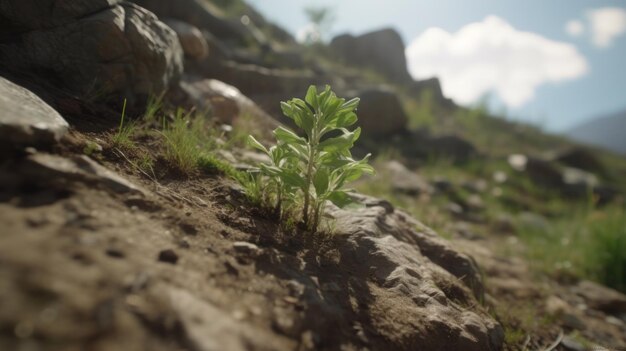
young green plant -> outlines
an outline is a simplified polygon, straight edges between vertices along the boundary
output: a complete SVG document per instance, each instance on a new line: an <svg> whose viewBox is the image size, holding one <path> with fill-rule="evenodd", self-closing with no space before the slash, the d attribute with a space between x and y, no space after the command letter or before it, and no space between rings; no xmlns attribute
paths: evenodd
<svg viewBox="0 0 626 351"><path fill-rule="evenodd" d="M262 179L267 179L268 189L273 192L272 201L275 209L280 212L286 203L301 205L303 223L307 229L316 232L320 223L324 204L329 200L340 208L350 203L351 199L345 186L348 182L354 181L366 173L372 174L375 170L367 163L370 155L360 160L353 159L350 151L362 131L359 127L352 131L347 129L357 122L356 110L359 103L358 97L348 101L335 95L328 86L319 94L315 86L310 86L304 100L296 98L286 102L281 102L282 111L288 117L305 133L301 136L282 126L274 130L277 144L268 149L253 137L249 136L249 144L268 155L272 161L268 164L260 164L259 171Z"/></svg>

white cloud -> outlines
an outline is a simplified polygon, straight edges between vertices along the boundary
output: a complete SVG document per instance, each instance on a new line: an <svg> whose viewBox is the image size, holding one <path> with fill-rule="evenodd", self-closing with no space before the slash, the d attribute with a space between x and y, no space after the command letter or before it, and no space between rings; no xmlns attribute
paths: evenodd
<svg viewBox="0 0 626 351"><path fill-rule="evenodd" d="M615 38L625 33L626 31L626 10L614 7L606 7L593 10L588 12L587 15L590 24L592 35L592 42L597 46L603 48L609 47Z"/></svg>
<svg viewBox="0 0 626 351"><path fill-rule="evenodd" d="M577 37L583 34L585 30L585 28L583 24L580 20L571 20L566 23L565 30L570 36Z"/></svg>
<svg viewBox="0 0 626 351"><path fill-rule="evenodd" d="M547 39L538 34L517 30L501 18L494 16L489 16L481 22L470 23L453 34L439 28L430 28L410 43L406 51L410 73L418 80L435 76L440 77L444 94L463 104L474 102L489 92L495 92L508 107L518 107L533 99L536 88L545 83L562 81L579 77L587 73L587 62L573 45Z"/></svg>

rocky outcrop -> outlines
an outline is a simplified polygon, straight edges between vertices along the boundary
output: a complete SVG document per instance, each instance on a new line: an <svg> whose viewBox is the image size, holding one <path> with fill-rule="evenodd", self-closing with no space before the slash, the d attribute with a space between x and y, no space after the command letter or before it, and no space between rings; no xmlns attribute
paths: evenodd
<svg viewBox="0 0 626 351"><path fill-rule="evenodd" d="M0 144L6 146L6 144L24 146L34 146L49 145L59 140L66 132L68 128L68 124L61 115L32 92L5 79L0 76Z"/></svg>
<svg viewBox="0 0 626 351"><path fill-rule="evenodd" d="M26 72L57 84L59 88L66 89L89 101L121 100L126 97L132 102L145 99L149 95L162 93L182 72L182 51L176 34L152 13L134 4L112 0L104 1L83 1L79 0L59 2L50 0L42 2L36 1L9 0L3 2L0 11L3 25L9 28L11 38L0 40L0 62L6 70L17 73Z"/></svg>
<svg viewBox="0 0 626 351"><path fill-rule="evenodd" d="M411 95L416 98L420 98L424 97L424 94L431 94L431 98L438 104L442 106L448 107L452 107L456 106L454 102L450 99L445 97L442 90L441 84L439 79L435 77L433 78L415 81L411 82L408 86L408 90Z"/></svg>
<svg viewBox="0 0 626 351"><path fill-rule="evenodd" d="M402 212L394 210L389 204L372 198L358 196L359 201L367 207L362 209L347 211L336 209L331 211L336 223L338 233L346 235L344 243L340 248L342 269L355 272L355 276L362 274L371 277L373 285L368 289L371 301L367 310L362 311L376 328L376 333L388 342L387 347L394 349L491 350L499 350L503 341L503 332L500 326L479 308L473 308L476 298L482 298L483 287L479 272L473 260L449 247L446 243L429 229ZM358 286L354 286L355 294L359 296Z"/></svg>
<svg viewBox="0 0 626 351"><path fill-rule="evenodd" d="M387 87L381 86L361 90L350 94L361 99L357 113L359 118L359 125L363 130L363 134L369 138L377 139L378 138L388 137L394 134L400 134L406 131L408 118L404 110L401 100L395 91Z"/></svg>
<svg viewBox="0 0 626 351"><path fill-rule="evenodd" d="M241 44L249 40L254 40L254 36L249 31L241 21L224 19L220 14L220 11L213 6L209 1L197 0L179 0L175 1L167 0L132 0L137 4L153 12L158 16L162 18L171 18L186 22L199 28L208 31L222 40Z"/></svg>
<svg viewBox="0 0 626 351"><path fill-rule="evenodd" d="M412 80L408 72L404 44L398 32L392 29L384 29L357 36L346 34L335 37L330 43L331 51L351 66L359 66L372 69L393 81L399 83L408 83Z"/></svg>

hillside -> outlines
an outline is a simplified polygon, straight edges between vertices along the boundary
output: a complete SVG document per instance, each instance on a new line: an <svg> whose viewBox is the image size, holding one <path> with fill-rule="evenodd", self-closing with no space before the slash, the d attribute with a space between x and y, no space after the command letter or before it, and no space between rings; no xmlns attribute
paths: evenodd
<svg viewBox="0 0 626 351"><path fill-rule="evenodd" d="M601 147L622 154L626 154L626 143L623 132L626 128L626 110L620 112L595 118L571 129L566 132L566 135L580 142Z"/></svg>
<svg viewBox="0 0 626 351"><path fill-rule="evenodd" d="M415 81L407 74L403 40L391 27L358 36L340 35L328 43L302 44L242 1L166 0L30 2L10 0L0 8L0 259L0 350L186 350L190 351L221 350L626 350L626 159L495 115L485 109L460 107L443 95L438 79ZM308 199L318 199L337 183L334 171L369 155L375 174L350 173L348 187L307 213ZM310 85L322 92L327 85L342 99L333 112L322 118L321 95L309 96ZM322 139L317 125L341 114L344 120ZM267 147L283 137L274 150L296 150L281 158L250 141L250 135ZM280 103L294 98L304 99L300 117L287 117L296 107ZM323 148L316 163L307 163L314 147ZM321 223L312 228L305 215L313 212Z"/></svg>

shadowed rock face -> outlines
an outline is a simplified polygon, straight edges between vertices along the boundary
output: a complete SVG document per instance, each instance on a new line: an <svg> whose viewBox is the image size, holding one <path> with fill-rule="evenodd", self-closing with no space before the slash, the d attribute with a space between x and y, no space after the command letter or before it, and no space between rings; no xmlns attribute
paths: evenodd
<svg viewBox="0 0 626 351"><path fill-rule="evenodd" d="M406 83L412 80L408 72L405 54L405 46L399 34L394 29L384 29L355 37L348 34L341 35L333 39L330 45L333 52L349 64L371 68L392 80L399 83Z"/></svg>
<svg viewBox="0 0 626 351"><path fill-rule="evenodd" d="M68 128L68 123L51 107L30 91L5 79L0 76L0 145L13 144L22 146L41 145L49 145L60 139L66 132Z"/></svg>
<svg viewBox="0 0 626 351"><path fill-rule="evenodd" d="M379 138L388 137L394 134L400 134L406 131L408 118L405 112L399 97L393 89L385 87L376 87L360 90L352 95L361 99L357 113L359 117L359 123L363 130L365 135L371 138Z"/></svg>
<svg viewBox="0 0 626 351"><path fill-rule="evenodd" d="M19 74L21 72L54 82L60 87L68 90L90 101L122 100L125 96L131 100L141 100L150 94L161 94L181 73L183 68L181 47L176 34L147 10L132 4L124 2L119 4L115 1L66 1L61 3L48 1L44 3L31 1L12 0L3 2L0 11L5 27L12 28L12 39L0 41L0 61L6 70Z"/></svg>

